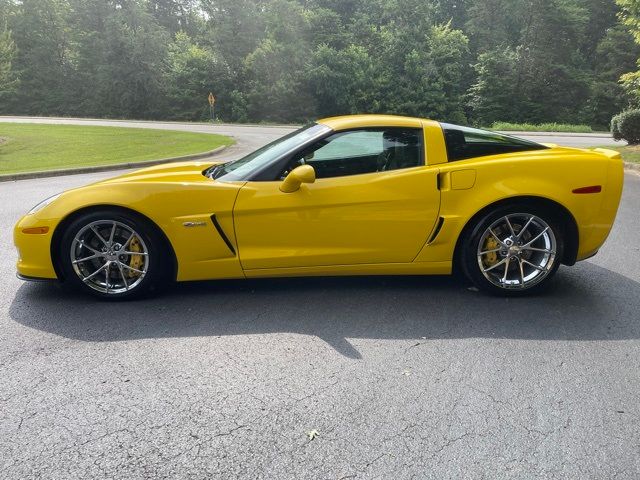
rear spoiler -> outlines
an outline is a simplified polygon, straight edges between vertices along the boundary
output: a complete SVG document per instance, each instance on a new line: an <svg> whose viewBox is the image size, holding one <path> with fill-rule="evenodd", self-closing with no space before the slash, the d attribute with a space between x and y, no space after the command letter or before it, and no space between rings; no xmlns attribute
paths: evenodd
<svg viewBox="0 0 640 480"><path fill-rule="evenodd" d="M593 148L591 150L596 152L602 154L611 159L620 159L622 158L620 152L614 150L602 148Z"/></svg>

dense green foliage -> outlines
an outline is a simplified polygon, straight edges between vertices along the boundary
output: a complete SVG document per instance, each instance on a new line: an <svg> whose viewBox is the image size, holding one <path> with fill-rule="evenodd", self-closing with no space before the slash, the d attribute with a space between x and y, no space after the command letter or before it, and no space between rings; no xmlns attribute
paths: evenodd
<svg viewBox="0 0 640 480"><path fill-rule="evenodd" d="M621 7L620 18L635 38L636 42L640 44L640 0L617 0L617 4ZM636 107L640 107L640 71L635 71L622 74L621 79L622 87L626 95L630 98L630 102Z"/></svg>
<svg viewBox="0 0 640 480"><path fill-rule="evenodd" d="M11 123L0 123L0 174L37 171L136 162L147 160L155 160L211 151L220 146L233 143L230 138L219 135L138 128L61 125L35 125Z"/></svg>
<svg viewBox="0 0 640 480"><path fill-rule="evenodd" d="M614 139L627 141L631 145L635 145L640 144L640 109L633 109L631 110L627 110L613 117L611 124L611 129Z"/></svg>
<svg viewBox="0 0 640 480"><path fill-rule="evenodd" d="M12 63L15 57L16 53L15 45L12 39L11 32L7 29L6 25L0 25L0 101L4 97L14 92L15 88L17 85L17 79L12 67Z"/></svg>
<svg viewBox="0 0 640 480"><path fill-rule="evenodd" d="M635 70L640 51L631 32L638 33L636 0L591 0L0 0L0 114L59 115L197 120L208 118L207 92L217 94L216 114L225 121L298 122L320 116L361 112L381 112L424 116L455 122L489 125L495 121L580 123L600 128L608 126L611 116L629 106L640 90L640 75L619 83L620 76ZM625 9L624 23L618 22L619 8Z"/></svg>

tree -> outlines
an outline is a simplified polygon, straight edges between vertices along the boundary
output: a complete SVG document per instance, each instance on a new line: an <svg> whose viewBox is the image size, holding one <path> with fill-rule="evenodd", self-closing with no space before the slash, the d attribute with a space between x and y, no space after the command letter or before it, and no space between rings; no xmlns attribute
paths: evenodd
<svg viewBox="0 0 640 480"><path fill-rule="evenodd" d="M490 125L497 121L521 121L527 117L525 113L528 110L525 97L522 96L522 88L525 84L523 76L519 76L518 67L521 61L521 52L509 47L502 48L480 54L478 61L474 66L477 74L477 81L469 90L470 104L473 110L475 120L485 125Z"/></svg>
<svg viewBox="0 0 640 480"><path fill-rule="evenodd" d="M629 30L640 38L639 0L619 0L624 26L616 25L616 0L0 0L0 71L13 91L2 96L1 113L185 119L200 119L206 115L205 96L212 90L219 100L215 110L224 120L296 122L337 113L380 112L424 116L457 122L490 123L496 120L580 122L601 126L613 112L626 106L631 98L640 103L640 73L633 73L639 53Z"/></svg>
<svg viewBox="0 0 640 480"><path fill-rule="evenodd" d="M209 49L195 45L185 32L178 32L174 41L169 47L163 76L166 105L164 112L167 118L174 119L201 120L208 116L208 105L205 99L209 92L228 92L230 87L230 73L227 65Z"/></svg>
<svg viewBox="0 0 640 480"><path fill-rule="evenodd" d="M432 26L424 37L424 43L406 54L401 75L391 81L399 81L399 87L389 89L394 92L394 104L389 110L407 115L422 116L460 123L466 123L467 119L464 110L464 96L466 89L464 78L465 63L468 53L468 39L461 31L452 29L450 24Z"/></svg>
<svg viewBox="0 0 640 480"><path fill-rule="evenodd" d="M627 26L634 37L637 43L640 43L640 0L616 0L618 5L621 7L620 17L623 23ZM621 84L623 89L634 106L640 106L640 71L636 71L623 74L620 79Z"/></svg>
<svg viewBox="0 0 640 480"><path fill-rule="evenodd" d="M67 80L70 69L69 56L69 33L66 22L69 14L69 4L64 0L24 0L15 4L13 15L10 18L10 26L17 49L12 68L19 76L21 80L19 90L7 99L7 105L12 113L25 114L63 114L66 99L70 93L67 88Z"/></svg>
<svg viewBox="0 0 640 480"><path fill-rule="evenodd" d="M529 0L525 2L513 2L510 6L503 4L508 16L519 19L515 22L508 22L508 28L498 28L496 34L501 46L480 54L475 67L478 77L471 90L471 102L477 121L490 122L495 120L540 122L549 121L576 123L578 110L586 103L589 96L589 68L580 51L581 44L588 22L588 11L576 0ZM478 45L490 45L490 37L483 36ZM483 8L477 7L475 11L486 12ZM473 16L471 23L479 21Z"/></svg>
<svg viewBox="0 0 640 480"><path fill-rule="evenodd" d="M78 43L78 64L86 66L80 69L80 75L90 72L81 82L83 86L84 110L97 115L111 117L140 118L154 118L161 114L163 105L162 90L162 70L167 50L167 33L145 9L142 4L135 2L113 2L106 6L99 0L86 3L78 1L78 8L87 8L85 18L98 22L95 27L90 24L82 28L76 27L81 39L90 41Z"/></svg>
<svg viewBox="0 0 640 480"><path fill-rule="evenodd" d="M634 36L637 42L640 43L640 0L616 0L616 3L621 7L621 11L619 15L622 23L626 25Z"/></svg>
<svg viewBox="0 0 640 480"><path fill-rule="evenodd" d="M153 16L158 24L165 29L172 36L181 31L192 35L196 33L198 29L199 18L196 11L198 2L195 0L147 0L147 9Z"/></svg>
<svg viewBox="0 0 640 480"><path fill-rule="evenodd" d="M15 44L12 39L11 31L7 29L6 22L0 31L0 99L14 92L18 84L18 79L16 73L13 71L12 66L16 53L16 49Z"/></svg>
<svg viewBox="0 0 640 480"><path fill-rule="evenodd" d="M273 0L265 14L266 38L246 59L244 65L247 80L246 97L248 116L257 120L281 121L302 121L312 116L315 109L314 100L309 93L304 76L306 62L310 54L308 44L305 37L307 22L303 9L298 3L290 0Z"/></svg>
<svg viewBox="0 0 640 480"><path fill-rule="evenodd" d="M634 69L637 59L640 54L640 47L634 41L633 37L625 26L619 25L609 29L599 43L594 56L595 62L593 78L590 84L590 96L583 113L589 123L600 128L608 128L611 118L626 107L630 100L619 80L625 73ZM633 89L628 93L633 94Z"/></svg>
<svg viewBox="0 0 640 480"><path fill-rule="evenodd" d="M381 104L384 98L379 98L379 74L374 61L363 46L351 45L342 50L338 50L323 43L313 53L310 64L306 72L312 94L317 100L318 115L323 117L327 116L360 112L373 112L382 111Z"/></svg>

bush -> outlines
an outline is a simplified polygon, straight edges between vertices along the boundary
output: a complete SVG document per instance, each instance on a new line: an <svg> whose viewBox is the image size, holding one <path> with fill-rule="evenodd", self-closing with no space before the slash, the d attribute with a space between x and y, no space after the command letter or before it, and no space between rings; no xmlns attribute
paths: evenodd
<svg viewBox="0 0 640 480"><path fill-rule="evenodd" d="M620 114L614 116L611 120L611 132L614 139L615 140L622 140L622 139L619 128L619 120Z"/></svg>
<svg viewBox="0 0 640 480"><path fill-rule="evenodd" d="M611 132L615 140L626 140L631 145L635 145L640 144L640 109L636 109L634 110L627 110L613 117L611 124Z"/></svg>

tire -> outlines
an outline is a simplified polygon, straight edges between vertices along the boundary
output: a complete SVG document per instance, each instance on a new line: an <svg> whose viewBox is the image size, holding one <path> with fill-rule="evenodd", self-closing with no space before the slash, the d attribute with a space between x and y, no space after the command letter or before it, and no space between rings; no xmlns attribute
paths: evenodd
<svg viewBox="0 0 640 480"><path fill-rule="evenodd" d="M114 300L139 298L169 282L171 267L162 236L154 226L144 218L134 214L117 210L105 209L84 214L74 220L67 226L62 235L57 256L65 286L105 299Z"/></svg>
<svg viewBox="0 0 640 480"><path fill-rule="evenodd" d="M560 222L549 210L532 205L515 203L499 207L487 213L474 222L463 237L459 254L459 261L466 276L480 290L493 294L505 296L518 296L532 293L543 289L558 270L564 251L564 233Z"/></svg>

